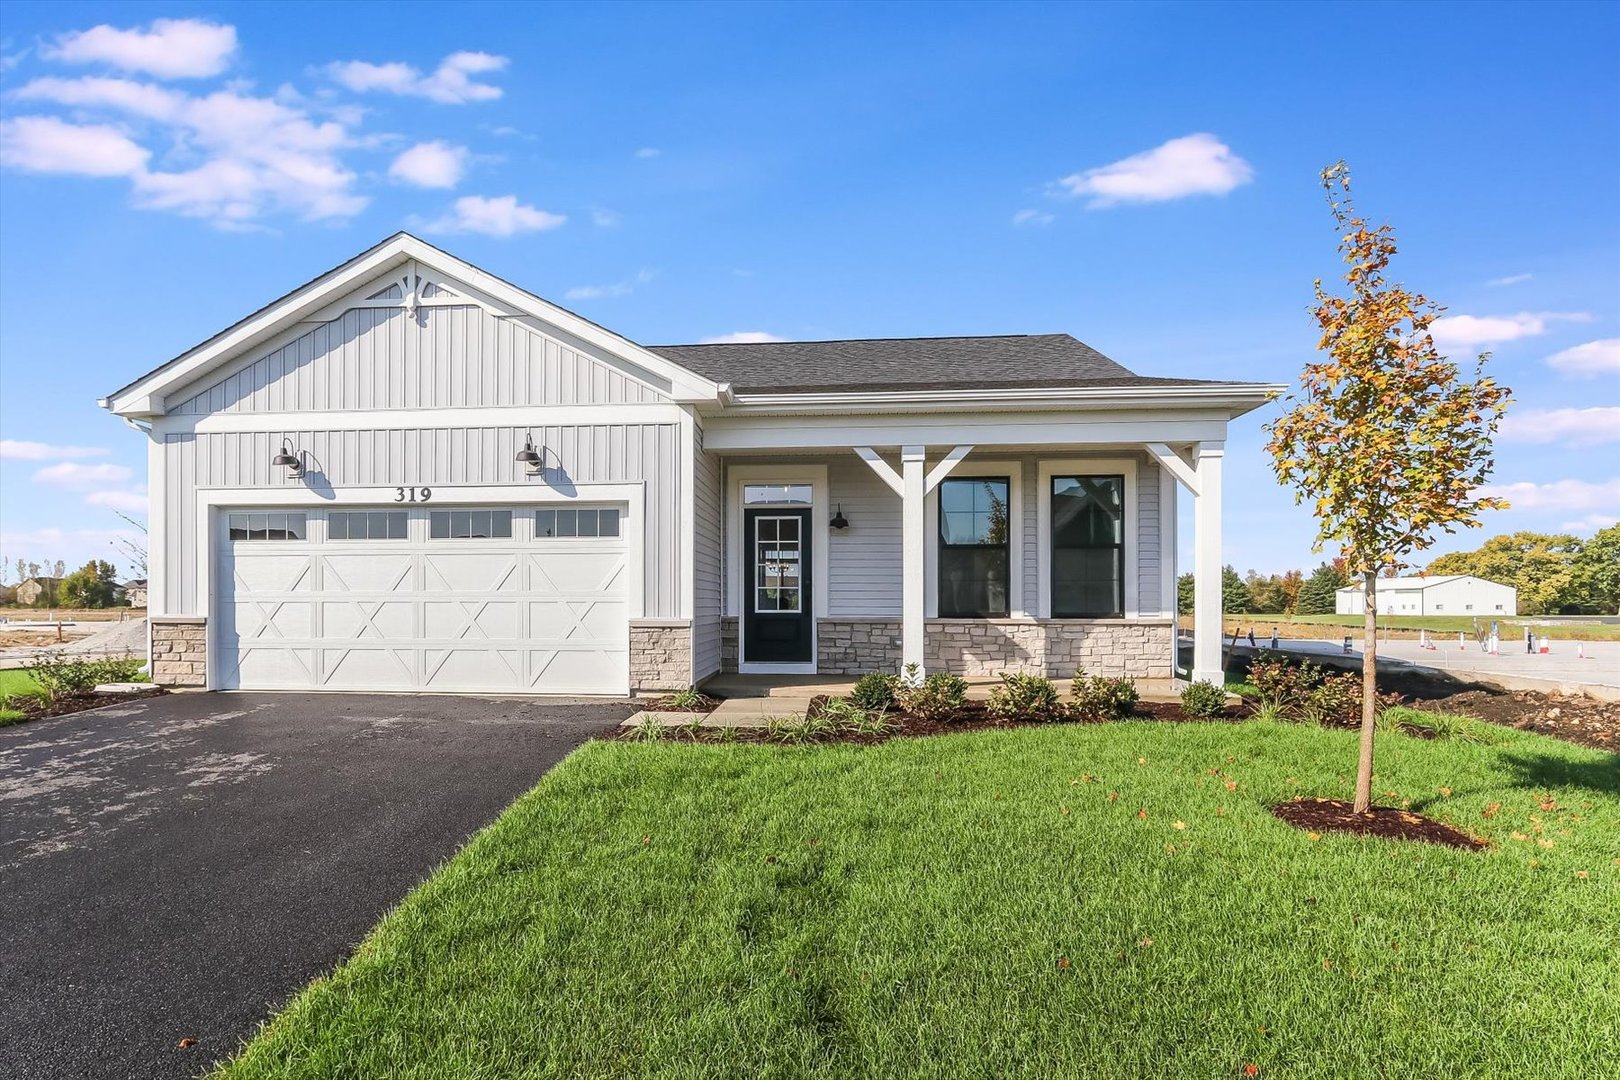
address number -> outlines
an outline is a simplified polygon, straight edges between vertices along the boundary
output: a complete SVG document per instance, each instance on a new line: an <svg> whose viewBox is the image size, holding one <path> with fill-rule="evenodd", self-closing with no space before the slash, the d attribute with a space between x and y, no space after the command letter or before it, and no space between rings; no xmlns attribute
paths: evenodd
<svg viewBox="0 0 1620 1080"><path fill-rule="evenodd" d="M413 487L396 487L396 495L395 502L425 502L430 501L433 490L429 487Z"/></svg>

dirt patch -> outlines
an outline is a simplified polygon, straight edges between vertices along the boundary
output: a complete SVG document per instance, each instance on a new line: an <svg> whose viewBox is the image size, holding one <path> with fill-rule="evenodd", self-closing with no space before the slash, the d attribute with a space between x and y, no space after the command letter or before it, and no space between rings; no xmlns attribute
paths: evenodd
<svg viewBox="0 0 1620 1080"><path fill-rule="evenodd" d="M1442 823L1402 809L1376 806L1364 813L1355 814L1352 804L1342 800L1306 798L1269 806L1270 811L1281 820L1315 837L1324 832L1348 833L1354 835L1435 843L1470 851L1482 850L1489 846L1485 842Z"/></svg>
<svg viewBox="0 0 1620 1080"><path fill-rule="evenodd" d="M32 696L12 698L9 707L24 714L23 718L11 722L11 726L33 720L72 714L111 705L153 698L168 693L162 687L138 693L97 694L93 693L62 695L55 702L47 703L41 698Z"/></svg>
<svg viewBox="0 0 1620 1080"><path fill-rule="evenodd" d="M58 641L55 629L33 630L0 629L0 648L22 647L47 648L77 642L100 631L81 627L70 628L64 627L62 631L62 641Z"/></svg>
<svg viewBox="0 0 1620 1080"><path fill-rule="evenodd" d="M1587 697L1550 694L1533 691L1496 691L1475 689L1438 697L1416 699L1412 704L1419 709L1465 715L1503 726L1532 731L1597 749L1620 752L1620 702L1607 702Z"/></svg>

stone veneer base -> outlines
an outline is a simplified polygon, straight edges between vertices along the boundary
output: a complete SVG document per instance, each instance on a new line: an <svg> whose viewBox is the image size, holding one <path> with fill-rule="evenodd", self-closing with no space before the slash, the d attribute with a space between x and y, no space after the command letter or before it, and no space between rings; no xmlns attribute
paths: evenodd
<svg viewBox="0 0 1620 1080"><path fill-rule="evenodd" d="M151 639L151 677L155 684L172 687L202 687L207 685L207 659L206 618L153 616L149 620Z"/></svg>
<svg viewBox="0 0 1620 1080"><path fill-rule="evenodd" d="M1171 620L929 619L926 626L925 667L970 677L1016 672L1067 678L1077 674L1161 678L1172 677L1171 646L1174 630ZM901 623L893 619L825 619L818 622L818 671L823 674L860 675L872 671L898 671L901 660Z"/></svg>
<svg viewBox="0 0 1620 1080"><path fill-rule="evenodd" d="M636 693L671 692L692 686L693 655L691 623L686 620L633 620L630 625L629 662L632 691Z"/></svg>

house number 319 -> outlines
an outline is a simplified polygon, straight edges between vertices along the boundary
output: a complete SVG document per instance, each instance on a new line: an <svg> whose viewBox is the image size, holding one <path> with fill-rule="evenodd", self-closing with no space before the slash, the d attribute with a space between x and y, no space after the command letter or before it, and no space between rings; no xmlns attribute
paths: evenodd
<svg viewBox="0 0 1620 1080"><path fill-rule="evenodd" d="M425 502L430 501L432 493L431 487L413 487L396 487L396 497L395 502Z"/></svg>

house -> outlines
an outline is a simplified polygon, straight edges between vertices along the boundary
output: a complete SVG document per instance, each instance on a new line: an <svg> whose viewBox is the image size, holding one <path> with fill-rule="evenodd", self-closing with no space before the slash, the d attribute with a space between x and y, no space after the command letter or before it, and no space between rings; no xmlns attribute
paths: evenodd
<svg viewBox="0 0 1620 1080"><path fill-rule="evenodd" d="M1226 426L1280 387L1139 376L1067 335L642 346L402 233L332 269L110 395L101 404L148 434L149 605L155 678L162 683L228 688L626 694L686 687L725 669L769 674L925 670L1171 675L1174 643L1176 484L1193 492L1198 581L1194 675L1220 681L1221 510Z"/></svg>
<svg viewBox="0 0 1620 1080"><path fill-rule="evenodd" d="M32 606L38 604L52 604L56 602L57 591L62 579L57 577L38 576L25 579L17 585L15 592L16 603L20 606Z"/></svg>
<svg viewBox="0 0 1620 1080"><path fill-rule="evenodd" d="M136 608L144 608L147 604L147 579L134 579L118 586L121 598L125 602L130 606Z"/></svg>
<svg viewBox="0 0 1620 1080"><path fill-rule="evenodd" d="M1516 615L1516 591L1514 587L1467 575L1436 575L1379 579L1375 590L1374 605L1378 613L1405 616L1457 615L1487 617ZM1363 584L1355 584L1336 590L1335 608L1336 614L1365 615L1365 601Z"/></svg>

